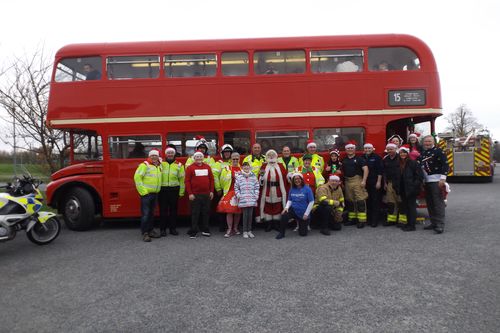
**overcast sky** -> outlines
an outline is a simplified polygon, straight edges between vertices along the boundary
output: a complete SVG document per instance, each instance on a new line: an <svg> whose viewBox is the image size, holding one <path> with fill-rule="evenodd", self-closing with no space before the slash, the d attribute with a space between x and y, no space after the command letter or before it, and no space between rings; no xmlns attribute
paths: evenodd
<svg viewBox="0 0 500 333"><path fill-rule="evenodd" d="M262 37L365 34L380 33L402 33L414 35L427 43L433 51L441 78L443 109L445 114L454 110L462 103L467 104L479 121L487 126L496 138L500 138L500 99L499 95L500 66L497 59L500 54L500 0L438 1L371 0L329 1L271 1L208 0L162 1L122 1L96 0L78 1L9 0L2 2L2 17L0 21L0 67L6 66L14 55L30 54L42 44L51 57L62 45L85 42L103 42ZM438 122L438 129L443 129L447 124L442 116Z"/></svg>

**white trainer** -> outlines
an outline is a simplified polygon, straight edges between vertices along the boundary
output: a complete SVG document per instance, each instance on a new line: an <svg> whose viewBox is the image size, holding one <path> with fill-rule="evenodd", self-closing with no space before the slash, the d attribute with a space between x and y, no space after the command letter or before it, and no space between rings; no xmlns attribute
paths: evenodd
<svg viewBox="0 0 500 333"><path fill-rule="evenodd" d="M243 238L249 238L248 232L243 232Z"/></svg>
<svg viewBox="0 0 500 333"><path fill-rule="evenodd" d="M254 238L256 236L251 232L253 231L251 231L247 232L247 233L250 238Z"/></svg>

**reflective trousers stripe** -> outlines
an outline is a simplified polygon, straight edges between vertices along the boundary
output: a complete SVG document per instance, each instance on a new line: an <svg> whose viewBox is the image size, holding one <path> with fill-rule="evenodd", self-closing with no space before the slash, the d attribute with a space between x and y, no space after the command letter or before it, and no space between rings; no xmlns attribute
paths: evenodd
<svg viewBox="0 0 500 333"><path fill-rule="evenodd" d="M393 214L388 214L387 217L387 222L390 223L395 223L397 220L397 216Z"/></svg>
<svg viewBox="0 0 500 333"><path fill-rule="evenodd" d="M367 221L367 214L363 212L358 212L357 215L358 221L362 223Z"/></svg>

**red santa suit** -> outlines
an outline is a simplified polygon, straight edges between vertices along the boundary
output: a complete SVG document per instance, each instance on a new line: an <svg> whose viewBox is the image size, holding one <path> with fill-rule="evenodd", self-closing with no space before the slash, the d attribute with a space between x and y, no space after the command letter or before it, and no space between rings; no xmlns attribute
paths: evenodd
<svg viewBox="0 0 500 333"><path fill-rule="evenodd" d="M266 158L267 162L262 165L261 170L261 175L262 192L260 200L260 217L266 221L279 220L281 216L281 213L286 204L287 197L286 186L287 172L281 163L277 163L277 155L274 151L276 158L268 158L266 153Z"/></svg>

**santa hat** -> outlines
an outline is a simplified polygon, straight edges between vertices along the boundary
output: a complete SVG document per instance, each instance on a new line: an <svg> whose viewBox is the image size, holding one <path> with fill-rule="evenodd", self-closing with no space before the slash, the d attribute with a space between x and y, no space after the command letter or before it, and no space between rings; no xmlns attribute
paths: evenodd
<svg viewBox="0 0 500 333"><path fill-rule="evenodd" d="M312 140L308 140L306 148L315 147L317 147L317 144Z"/></svg>
<svg viewBox="0 0 500 333"><path fill-rule="evenodd" d="M409 145L404 145L399 148L400 152L402 151L406 151L404 152L408 153L410 152L410 148Z"/></svg>
<svg viewBox="0 0 500 333"><path fill-rule="evenodd" d="M340 177L339 177L336 175L330 175L329 178L329 180L336 181L340 181Z"/></svg>
<svg viewBox="0 0 500 333"><path fill-rule="evenodd" d="M330 155L335 154L338 156L340 156L340 151L337 149L330 149L329 153Z"/></svg>
<svg viewBox="0 0 500 333"><path fill-rule="evenodd" d="M293 182L293 179L298 176L299 177L302 179L304 178L302 174L303 173L297 172L295 173L293 173L290 178Z"/></svg>
<svg viewBox="0 0 500 333"><path fill-rule="evenodd" d="M203 152L202 152L198 150L193 154L193 158L195 158L197 156L201 156L203 158L204 156Z"/></svg>
<svg viewBox="0 0 500 333"><path fill-rule="evenodd" d="M350 140L345 146L346 149L350 148L354 148L355 150L356 146L356 141L352 140Z"/></svg>
<svg viewBox="0 0 500 333"><path fill-rule="evenodd" d="M392 139L396 138L399 139L400 143L402 144L404 142L402 138L399 135L395 134L391 136L388 140L389 143L390 141L391 143Z"/></svg>
<svg viewBox="0 0 500 333"><path fill-rule="evenodd" d="M159 158L160 154L159 150L155 149L153 149L149 151L148 156L149 157L154 156L158 156Z"/></svg>
<svg viewBox="0 0 500 333"><path fill-rule="evenodd" d="M386 146L386 149L392 148L396 149L398 148L396 144L392 143L388 143Z"/></svg>
<svg viewBox="0 0 500 333"><path fill-rule="evenodd" d="M165 151L165 155L166 154L169 152L173 152L175 155L176 151L173 147L167 147Z"/></svg>
<svg viewBox="0 0 500 333"><path fill-rule="evenodd" d="M415 133L411 133L410 135L409 133L408 139L413 138L411 137L418 138L418 135Z"/></svg>
<svg viewBox="0 0 500 333"><path fill-rule="evenodd" d="M374 148L373 144L369 143L365 143L364 146L364 148L370 148L374 149Z"/></svg>

